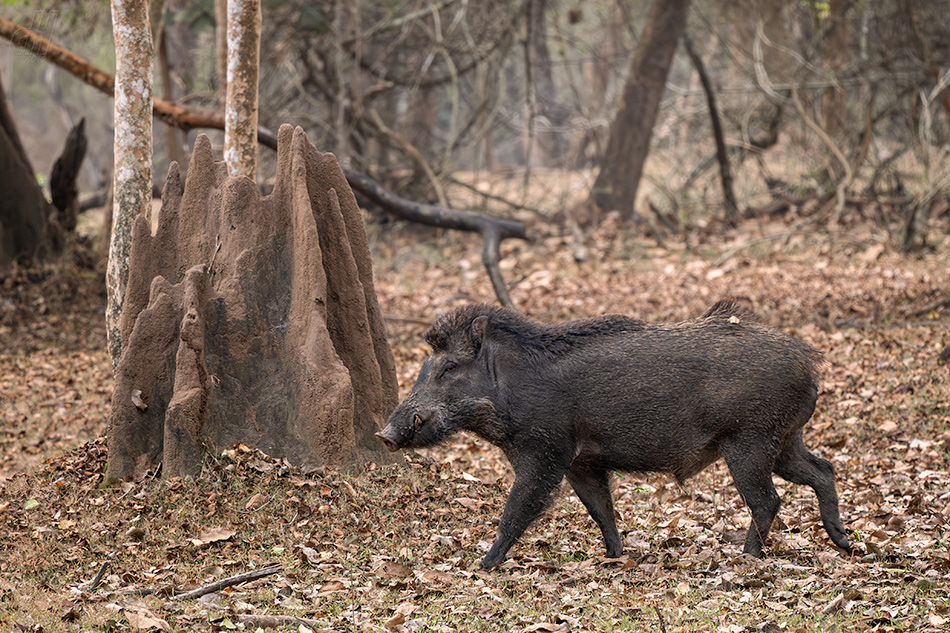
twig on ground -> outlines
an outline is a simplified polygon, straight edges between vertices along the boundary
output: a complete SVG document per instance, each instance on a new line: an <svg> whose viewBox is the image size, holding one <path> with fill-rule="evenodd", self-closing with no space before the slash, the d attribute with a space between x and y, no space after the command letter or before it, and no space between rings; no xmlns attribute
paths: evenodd
<svg viewBox="0 0 950 633"><path fill-rule="evenodd" d="M950 296L946 296L941 299L930 303L911 313L911 317L920 317L940 308L950 306Z"/></svg>
<svg viewBox="0 0 950 633"><path fill-rule="evenodd" d="M99 570L87 589L90 594L95 592L101 582L102 581L114 555L114 553L110 553L106 560L102 564Z"/></svg>
<svg viewBox="0 0 950 633"><path fill-rule="evenodd" d="M188 592L176 594L175 598L179 600L186 600L198 598L204 595L230 587L278 573L284 570L282 564L277 564L268 567L239 574L222 579Z"/></svg>
<svg viewBox="0 0 950 633"><path fill-rule="evenodd" d="M661 633L666 633L667 631L663 617L661 612L656 604L654 604L653 607L656 613L660 627Z"/></svg>

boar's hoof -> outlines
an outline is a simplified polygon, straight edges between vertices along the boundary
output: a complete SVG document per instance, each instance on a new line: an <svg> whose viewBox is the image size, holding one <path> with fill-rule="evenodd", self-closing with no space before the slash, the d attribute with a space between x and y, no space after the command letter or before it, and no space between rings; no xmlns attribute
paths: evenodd
<svg viewBox="0 0 950 633"><path fill-rule="evenodd" d="M381 432L379 432L374 435L385 445L385 447L391 452L397 451L399 447L397 443L388 437Z"/></svg>

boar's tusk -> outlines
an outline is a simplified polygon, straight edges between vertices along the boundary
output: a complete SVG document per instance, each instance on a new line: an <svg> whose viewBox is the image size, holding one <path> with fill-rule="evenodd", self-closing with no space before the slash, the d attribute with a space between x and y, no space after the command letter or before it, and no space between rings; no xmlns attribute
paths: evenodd
<svg viewBox="0 0 950 633"><path fill-rule="evenodd" d="M414 433L419 431L424 422L422 418L416 413L413 418Z"/></svg>

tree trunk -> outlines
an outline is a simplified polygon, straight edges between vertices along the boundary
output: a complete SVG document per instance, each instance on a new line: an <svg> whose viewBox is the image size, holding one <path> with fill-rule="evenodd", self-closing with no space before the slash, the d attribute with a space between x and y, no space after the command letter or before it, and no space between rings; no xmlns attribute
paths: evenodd
<svg viewBox="0 0 950 633"><path fill-rule="evenodd" d="M48 223L54 208L47 202L25 151L8 105L6 94L3 90L3 81L0 79L0 193L0 238L0 270L4 270L19 257L41 257L49 252Z"/></svg>
<svg viewBox="0 0 950 633"><path fill-rule="evenodd" d="M228 0L228 31L227 94L225 112L225 143L224 156L230 175L242 175L253 180L256 174L258 114L258 84L261 20L260 0Z"/></svg>
<svg viewBox="0 0 950 633"><path fill-rule="evenodd" d="M371 257L358 205L334 156L319 153L301 130L284 125L278 136L278 163L273 194L262 198L256 185L246 178L228 176L225 164L214 162L208 137L198 136L184 188L174 164L170 168L155 236L144 216L135 220L129 286L121 327L127 345L117 369L110 423L108 481L140 476L161 463L165 477L193 475L200 471L203 455L241 442L304 466L342 465L387 459L374 435L397 403L397 386L394 363L374 291Z"/></svg>
<svg viewBox="0 0 950 633"><path fill-rule="evenodd" d="M0 193L0 263L0 271L6 268L21 255L32 258L43 256L49 252L48 223L53 208L46 200L42 190L36 180L35 174L21 142L0 79Z"/></svg>
<svg viewBox="0 0 950 633"><path fill-rule="evenodd" d="M635 52L617 113L608 133L609 140L598 175L591 192L594 203L603 211L619 210L623 216L629 218L633 213L637 189L649 148L652 131L664 90L666 80L678 42L686 26L690 0L653 0Z"/></svg>
<svg viewBox="0 0 950 633"><path fill-rule="evenodd" d="M112 16L116 55L115 95L114 186L114 203L107 275L108 302L106 316L109 351L114 367L118 362L125 344L121 337L120 324L129 271L129 257L133 221L140 215L148 219L152 197L152 50L147 3L112 0Z"/></svg>

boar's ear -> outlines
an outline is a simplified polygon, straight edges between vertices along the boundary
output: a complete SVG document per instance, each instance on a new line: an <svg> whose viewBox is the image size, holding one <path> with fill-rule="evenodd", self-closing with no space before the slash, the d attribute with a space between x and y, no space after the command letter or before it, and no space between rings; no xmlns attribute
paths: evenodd
<svg viewBox="0 0 950 633"><path fill-rule="evenodd" d="M480 315L473 320L470 327L470 340L476 352L480 349L486 334L488 322L488 317L484 315Z"/></svg>

